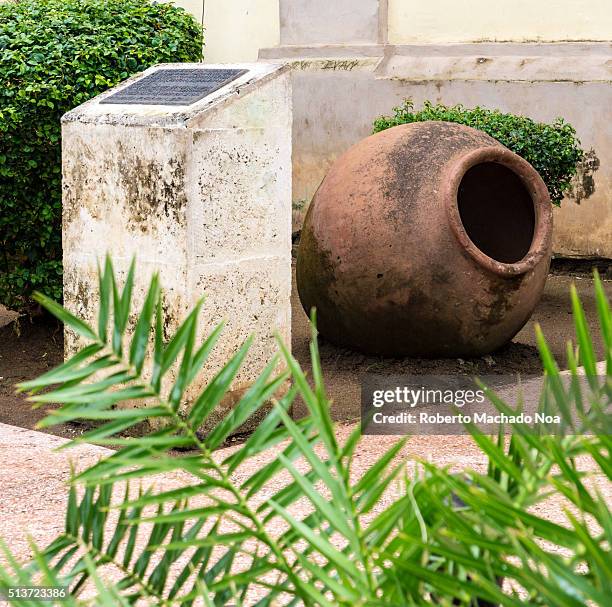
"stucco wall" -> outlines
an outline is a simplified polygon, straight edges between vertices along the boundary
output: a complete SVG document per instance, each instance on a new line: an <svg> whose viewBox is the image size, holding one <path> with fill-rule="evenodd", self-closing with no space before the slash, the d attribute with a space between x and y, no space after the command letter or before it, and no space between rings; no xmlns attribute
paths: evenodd
<svg viewBox="0 0 612 607"><path fill-rule="evenodd" d="M368 0L334 1L313 0L280 0L280 46L260 50L260 59L289 61L293 67L294 95L294 229L298 231L311 198L333 160L355 142L371 133L373 120L410 96L418 105L427 99L448 104L481 105L549 121L560 115L574 125L588 155L565 202L555 213L555 251L561 254L612 257L612 135L606 117L612 102L612 0Z"/></svg>
<svg viewBox="0 0 612 607"><path fill-rule="evenodd" d="M576 180L575 188L555 214L555 252L567 255L612 257L612 134L608 121L602 120L612 105L611 45L604 43L508 44L486 43L481 44L431 45L419 46L285 47L262 52L262 56L292 62L294 84L294 230L299 230L311 197L333 161L351 145L371 133L373 118L388 113L405 98L411 97L418 106L426 99L449 104L462 103L468 107L479 105L530 116L537 120L550 121L561 115L575 126L584 147L589 153L588 162Z"/></svg>
<svg viewBox="0 0 612 607"><path fill-rule="evenodd" d="M365 41L389 42L393 44L492 41L604 41L612 39L612 6L610 0L463 0L341 0L169 0L189 10L200 22L204 13L207 61L216 62L250 61L257 59L259 49L272 47L280 44L339 43Z"/></svg>
<svg viewBox="0 0 612 607"><path fill-rule="evenodd" d="M447 0L388 0L389 41L393 44L492 41L603 41L612 39L612 4L610 0L494 0L471 0L467 1Z"/></svg>
<svg viewBox="0 0 612 607"><path fill-rule="evenodd" d="M279 39L278 0L205 0L204 7L205 45L205 62L240 62L257 60L259 48L278 45Z"/></svg>
<svg viewBox="0 0 612 607"><path fill-rule="evenodd" d="M612 8L609 0L483 0L333 0L268 0L280 6L280 42L287 45L362 43L388 42L392 44L498 41L606 41L612 39ZM231 4L243 4L249 0L236 0Z"/></svg>
<svg viewBox="0 0 612 607"><path fill-rule="evenodd" d="M353 0L280 0L280 42L284 45L296 45L328 43L332 44L377 42L379 27L378 19L379 9L379 0L361 0L357 2Z"/></svg>
<svg viewBox="0 0 612 607"><path fill-rule="evenodd" d="M197 20L201 22L202 18L202 12L204 4L204 0L171 0L173 4L184 8L193 14Z"/></svg>
<svg viewBox="0 0 612 607"><path fill-rule="evenodd" d="M259 48L276 46L279 42L279 0L174 0L175 4L188 10L205 26L205 62L210 63L225 63L257 61Z"/></svg>

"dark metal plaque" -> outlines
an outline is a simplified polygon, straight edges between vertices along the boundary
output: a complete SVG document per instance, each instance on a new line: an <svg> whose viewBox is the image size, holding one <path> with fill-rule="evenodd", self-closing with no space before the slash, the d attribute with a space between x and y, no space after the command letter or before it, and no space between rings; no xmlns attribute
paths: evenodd
<svg viewBox="0 0 612 607"><path fill-rule="evenodd" d="M190 105L202 99L245 74L248 70L232 69L180 69L162 69L147 76L118 92L101 101L100 104L169 105Z"/></svg>

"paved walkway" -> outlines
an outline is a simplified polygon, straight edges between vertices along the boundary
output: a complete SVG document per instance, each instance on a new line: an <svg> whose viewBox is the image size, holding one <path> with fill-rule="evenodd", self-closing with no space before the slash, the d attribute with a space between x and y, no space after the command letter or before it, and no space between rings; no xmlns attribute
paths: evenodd
<svg viewBox="0 0 612 607"><path fill-rule="evenodd" d="M66 483L69 477L71 461L78 471L111 454L108 449L84 444L72 449L57 450L67 440L51 435L0 424L0 535L20 561L28 560L31 554L28 542L28 536L43 548L63 530L66 502ZM400 457L419 457L442 466L449 465L455 470L468 467L485 471L486 460L467 436L419 436L411 438ZM396 441L398 437L382 436L365 436L357 449L353 472L356 478L360 477L373 461ZM565 520L562 499L556 495L532 510L539 515L563 524ZM240 482L276 456L285 445L281 445L252 460L234 474L235 481ZM194 482L190 475L180 472L156 477L150 480L158 490L167 490ZM272 484L260 492L252 505L266 500L289 480L289 475L279 475ZM599 490L612 505L612 483L598 480ZM290 509L294 516L303 517L309 510L308 504L304 499ZM268 530L274 536L279 536L287 530L284 523L275 519ZM397 496L398 486L392 486L379 505L382 510ZM352 426L344 425L337 428L337 434L341 442L347 438ZM216 458L222 459L241 446L240 445L216 451ZM143 548L148 534L142 533L137 542L137 550ZM254 590L251 598L255 603L264 591ZM110 571L106 574L111 579L119 579L119 573ZM580 467L586 470L592 466L591 462L583 461ZM94 591L90 587L85 587L85 597ZM175 564L177 570L186 563L181 560ZM240 567L242 559L238 558L235 566ZM298 468L305 469L303 463L298 462ZM191 504L196 507L201 500ZM117 516L112 513L111 521Z"/></svg>
<svg viewBox="0 0 612 607"><path fill-rule="evenodd" d="M0 535L20 559L29 558L28 534L40 546L47 545L63 528L67 493L66 485L70 472L70 461L78 469L84 469L112 452L107 449L91 445L81 445L73 449L56 450L68 440L43 433L0 424ZM469 437L463 436L433 437L411 437L403 455L414 455L442 465L467 466L482 468L486 460L474 447ZM366 436L362 440L355 459L354 473L357 478L387 449L399 438L391 436ZM280 447L251 460L248 466L238 470L235 481L241 480L275 456L283 448ZM193 481L186 473L172 473L154 479L157 489L168 488ZM215 455L221 460L241 446L218 450ZM351 428L347 426L338 426L338 434L341 441L345 439ZM276 487L268 487L265 494L270 494ZM278 484L283 484L287 480L279 477ZM392 494L387 497L387 501L394 499Z"/></svg>

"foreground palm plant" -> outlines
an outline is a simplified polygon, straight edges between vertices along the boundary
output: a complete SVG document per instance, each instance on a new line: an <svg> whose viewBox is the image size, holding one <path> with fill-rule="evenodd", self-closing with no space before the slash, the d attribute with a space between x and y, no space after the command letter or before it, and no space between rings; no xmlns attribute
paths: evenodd
<svg viewBox="0 0 612 607"><path fill-rule="evenodd" d="M44 550L33 546L34 558L28 565L18 564L5 546L0 587L35 584L71 587L71 598L63 604L229 605L242 606L291 605L563 605L604 604L609 594L612 527L608 505L578 470L577 457L588 457L608 483L611 477L609 438L603 431L608 421L609 392L597 389L583 421L593 433L559 437L533 436L516 429L508 442L502 435L495 441L470 428L477 444L490 458L489 474L456 473L426 465L410 478L400 457L401 439L357 480L351 476L351 464L360 442L359 428L341 445L334 434L313 330L311 384L284 345L279 343L287 373L273 374L279 363L274 359L228 415L203 437L198 431L227 393L248 349L248 341L197 397L186 415L181 413L184 393L203 367L221 331L216 328L202 344L196 344L199 304L168 343L163 342L162 294L157 276L153 278L128 344L127 338L134 270L130 270L122 290L118 285L109 259L100 275L100 303L97 327L92 328L43 296L37 300L89 343L59 368L20 386L36 404L60 403L40 425L90 419L97 426L69 444L88 442L111 447L117 450L71 480L64 532ZM563 494L573 506L565 526L528 513L526 509L546 499L551 490ZM272 400L273 407L246 442L227 457L214 453L244 422ZM607 378L612 374L612 318L600 281L596 279L600 319L607 355ZM574 295L581 361L595 382L593 351L579 303ZM561 410L585 396L578 382L569 389L557 383L546 405ZM180 470L183 483L171 490L155 489L154 475ZM298 394L309 409L308 417L295 422L287 412ZM144 436L129 436L144 419L156 417L162 423ZM540 347L548 376L558 379L558 371L541 337ZM388 491L397 492L390 506L382 507L381 497ZM173 368L176 377L169 389L162 389ZM293 387L276 400L289 377ZM265 457L274 446L282 450L278 457ZM116 406L140 401L144 407ZM571 354L573 372L579 363Z"/></svg>
<svg viewBox="0 0 612 607"><path fill-rule="evenodd" d="M469 431L489 461L487 475L471 471L455 476L428 466L428 471L464 502L464 508L447 511L445 525L432 531L427 543L433 557L468 567L474 594L492 589L491 578L506 579L519 599L515 604L573 607L612 604L612 516L610 509L612 494L612 314L599 276L595 273L595 292L605 358L604 369L597 367L595 350L580 300L573 286L571 295L578 347L576 352L568 343L569 375L562 376L538 326L536 332L546 379L542 396L542 409L559 414L566 427L566 436L532 432L519 425L513 426L510 440L501 433L495 441L472 427ZM539 516L534 508L555 497L564 499L553 520ZM489 395L500 412L510 415L518 413L488 390ZM433 492L427 492L430 498L438 501L438 509L446 507ZM407 543L419 542L419 538L402 534ZM510 604L510 598L498 596L498 604Z"/></svg>

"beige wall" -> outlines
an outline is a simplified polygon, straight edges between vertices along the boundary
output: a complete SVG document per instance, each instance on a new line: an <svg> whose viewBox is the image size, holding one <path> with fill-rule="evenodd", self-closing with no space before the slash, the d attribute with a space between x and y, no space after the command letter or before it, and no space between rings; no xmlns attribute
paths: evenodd
<svg viewBox="0 0 612 607"><path fill-rule="evenodd" d="M205 43L205 62L240 62L257 60L259 48L276 46L279 41L279 33L278 0L205 0L204 9Z"/></svg>
<svg viewBox="0 0 612 607"><path fill-rule="evenodd" d="M279 0L174 0L175 4L189 10L199 21L203 21L205 29L205 61L210 63L245 62L257 60L259 49L276 46L279 42Z"/></svg>
<svg viewBox="0 0 612 607"><path fill-rule="evenodd" d="M193 14L200 23L202 19L202 12L203 8L204 0L171 0L173 4L184 8Z"/></svg>
<svg viewBox="0 0 612 607"><path fill-rule="evenodd" d="M394 44L493 41L599 41L612 39L612 0L426 0L388 0L389 41Z"/></svg>
<svg viewBox="0 0 612 607"><path fill-rule="evenodd" d="M385 42L396 44L501 41L521 42L526 41L607 41L612 39L612 0L342 0L274 0L280 7L280 41L285 45L368 43ZM233 0L232 4L243 4L249 0Z"/></svg>
<svg viewBox="0 0 612 607"><path fill-rule="evenodd" d="M388 42L395 44L498 41L612 41L612 0L354 0L355 10L368 4L377 5L377 15L370 9L365 10L369 20L377 22L381 35L388 32ZM318 35L309 21L312 6L320 0L169 0L189 10L200 22L204 10L204 24L206 28L206 60L212 62L252 61L257 59L259 49L277 46L281 37L281 24L279 13L284 17L285 27L290 35L296 24L302 22L302 29L309 30L309 37L316 39ZM351 37L350 31L343 35L348 29L355 33L355 25L351 19L336 19L334 25L338 32L338 42ZM345 0L330 0L322 12L336 10L335 6ZM317 25L323 29L330 30L330 18ZM302 45L313 40L302 38ZM297 44L293 39L284 43ZM327 39L316 42L330 43Z"/></svg>
<svg viewBox="0 0 612 607"><path fill-rule="evenodd" d="M279 6L280 22L280 41L282 45L371 43L378 41L380 25L379 20L380 0L280 0Z"/></svg>

